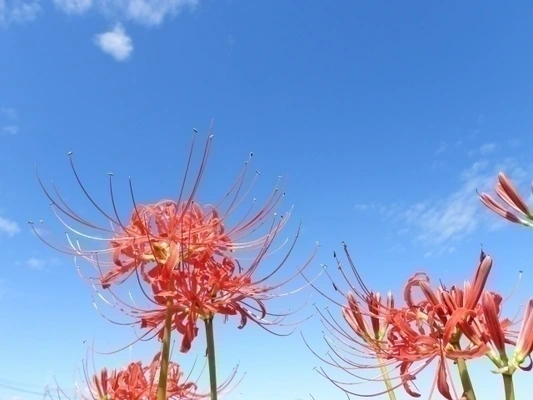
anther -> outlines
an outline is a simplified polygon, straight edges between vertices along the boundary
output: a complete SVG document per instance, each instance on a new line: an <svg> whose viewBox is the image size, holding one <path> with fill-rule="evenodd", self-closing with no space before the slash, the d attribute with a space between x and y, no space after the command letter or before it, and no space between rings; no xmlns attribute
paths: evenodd
<svg viewBox="0 0 533 400"><path fill-rule="evenodd" d="M29 222L28 220L28 224L32 225L34 222L30 220Z"/></svg>
<svg viewBox="0 0 533 400"><path fill-rule="evenodd" d="M115 175L111 172L108 172L107 175L112 177L113 176Z"/></svg>
<svg viewBox="0 0 533 400"><path fill-rule="evenodd" d="M193 131L196 133L199 131L195 128L193 128Z"/></svg>
<svg viewBox="0 0 533 400"><path fill-rule="evenodd" d="M69 156L73 154L72 150L71 152L70 150L67 154L68 156L69 154Z"/></svg>

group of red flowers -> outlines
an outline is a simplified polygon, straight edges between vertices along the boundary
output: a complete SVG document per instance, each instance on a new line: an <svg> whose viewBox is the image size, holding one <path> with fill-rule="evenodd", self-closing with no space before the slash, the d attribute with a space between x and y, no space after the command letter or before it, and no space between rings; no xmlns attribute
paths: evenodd
<svg viewBox="0 0 533 400"><path fill-rule="evenodd" d="M108 292L120 309L132 319L132 323L165 342L173 330L181 336L181 352L189 352L198 332L198 321L212 321L215 315L239 317L241 329L249 320L268 330L268 326L279 322L285 316L275 313L277 319L270 320L265 302L275 296L273 291L301 273L303 266L292 277L277 285L269 285L265 282L282 267L292 249L297 236L280 264L262 278L256 278L257 267L271 251L274 240L290 215L278 216L275 212L283 197L283 191L277 187L259 210L249 209L237 219L234 212L250 189L243 189L249 162L220 202L212 206L200 206L196 201L196 194L203 176L212 140L211 135L207 140L198 172L188 195L183 196L187 173L178 200L164 200L154 204L139 205L133 196L134 209L127 223L121 220L117 210L110 178L112 213L106 212L90 198L73 165L74 174L83 191L112 227L107 229L90 222L74 212L61 197L53 196L43 187L59 220L74 234L94 239L93 235L83 235L75 225L80 224L103 233L104 250L86 252L77 240L68 239L69 246L58 249L90 262L99 272L90 282ZM516 330L512 321L500 317L503 300L500 294L485 288L493 262L483 251L473 280L458 286L433 288L426 273L416 273L404 287L404 307L396 307L392 295L383 296L368 289L359 275L345 246L346 255L359 286L349 283L341 263L337 262L352 291L343 294L346 303L338 303L349 330L327 316L325 320L328 329L343 346L330 345L330 359L322 359L326 364L342 368L358 380L364 379L357 370L379 368L379 377L370 380L385 382L385 390L375 395L387 393L394 400L395 390L402 386L409 395L419 397L413 383L419 373L435 361L437 365L434 387L448 400L458 397L451 381L448 360L454 361L459 368L464 399L475 400L475 393L466 368L466 360L487 356L507 381L517 368L531 369L522 365L533 350L533 300L529 301L520 329ZM198 394L195 383L184 380L179 366L168 360L168 348L161 351L148 366L133 362L122 370L96 374L89 385L90 397L81 392L82 397L98 400L143 400L216 398L216 393ZM519 218L486 194L479 195L484 204L510 221L533 226L533 215L505 175L501 175L496 190L502 201L523 215ZM138 283L150 306L143 308L116 295L115 288L132 281ZM242 249L256 249L255 256L244 266L238 255ZM349 394L358 395L321 370L323 374ZM361 363L353 359L354 353L374 361ZM263 227L267 233L251 239L245 239ZM514 345L514 351L509 354L506 345ZM189 173L191 156L185 169ZM228 387L226 382L219 390Z"/></svg>
<svg viewBox="0 0 533 400"><path fill-rule="evenodd" d="M106 291L113 301L107 301L129 317L132 324L145 331L141 338L157 337L168 345L171 330L181 335L181 352L188 353L198 333L198 321L211 322L215 315L238 318L242 329L250 320L269 331L269 326L279 324L287 315L268 313L265 302L280 295L273 292L292 279L273 285L267 282L285 263L297 239L297 234L279 264L259 278L256 271L264 257L280 249L272 249L277 236L291 214L277 215L276 210L285 195L278 182L271 194L259 208L254 200L251 206L239 215L237 210L252 187L244 187L249 161L229 190L217 204L201 206L196 201L195 197L203 176L212 141L209 135L204 148L201 163L188 195L183 194L188 183L194 146L193 142L180 195L177 200L163 200L154 204L138 204L132 194L134 209L128 221L121 221L113 194L112 173L110 179L112 213L107 212L92 199L80 180L71 158L72 170L83 192L98 211L111 224L111 228L96 225L75 212L54 189L55 196L40 182L58 219L70 232L67 246L52 243L34 227L34 232L46 243L63 252L88 262L96 268L97 274L94 278L81 273L97 290L100 296ZM177 381L181 376L178 365L170 362L168 348L163 350L154 358L150 367L143 368L137 363L130 364L124 371L109 373L104 370L99 378L95 376L90 398L102 400L194 399L210 395L197 395L195 383ZM143 308L116 293L118 288L125 285L130 293L132 281L138 287L149 306ZM107 245L99 251L84 250L79 240L70 239L71 234L103 242ZM82 233L76 224L104 233L101 237ZM252 250L254 255L243 263L238 256L244 250ZM227 387L227 382L219 388L211 387L211 398L216 399L216 392ZM155 370L161 371L159 378L155 379ZM295 278L310 260L294 274ZM258 172L250 185L255 183Z"/></svg>
<svg viewBox="0 0 533 400"><path fill-rule="evenodd" d="M385 390L374 395L389 393L390 399L395 399L394 390L401 385L410 396L417 397L421 396L413 387L413 382L420 373L436 361L437 367L433 387L437 389L444 398L474 400L475 394L465 362L486 356L495 366L494 371L502 375L506 384L506 399L514 399L512 384L512 375L518 368L530 371L533 365L531 359L525 364L533 350L533 298L526 305L520 328L516 329L516 322L502 317L503 297L498 293L485 288L494 261L482 251L479 264L472 281L465 281L463 286L446 287L441 283L437 288L433 287L427 273L418 273L408 280L404 287L404 307L396 307L391 293L384 299L379 293L369 290L362 280L345 246L345 252L358 285L349 284L351 291L342 295L348 300L341 313L350 330L343 329L331 315L323 315L326 327L335 340L336 345L330 345L329 359L322 359L327 364L344 370L359 380L380 381L385 382ZM533 225L533 214L505 174L500 174L495 193L512 209L520 213L522 217L515 215L487 194L481 194L480 198L485 205L510 221L529 226ZM448 359L458 366L463 392L459 398L451 380ZM379 377L365 378L355 373L365 369L380 369ZM321 370L322 374L350 394L359 395L325 372ZM341 262L336 260L343 276L347 276ZM362 357L364 361L354 360L354 354ZM515 347L510 352L508 345Z"/></svg>

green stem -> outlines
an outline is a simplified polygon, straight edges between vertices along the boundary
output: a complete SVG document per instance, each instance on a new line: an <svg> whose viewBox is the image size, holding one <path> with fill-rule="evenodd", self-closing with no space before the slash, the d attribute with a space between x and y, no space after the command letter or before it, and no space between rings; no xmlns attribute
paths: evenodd
<svg viewBox="0 0 533 400"><path fill-rule="evenodd" d="M467 400L476 400L476 398L473 387L471 379L467 367L465 359L457 359L457 364L462 385L463 389L465 395Z"/></svg>
<svg viewBox="0 0 533 400"><path fill-rule="evenodd" d="M513 382L513 378L511 374L503 374L503 378L505 391L505 399L508 400L515 400L514 386Z"/></svg>
<svg viewBox="0 0 533 400"><path fill-rule="evenodd" d="M162 344L161 361L160 370L157 393L157 400L166 400L168 370L170 358L170 349L172 322L172 311L169 303L167 304L165 324L163 334Z"/></svg>
<svg viewBox="0 0 533 400"><path fill-rule="evenodd" d="M389 399L392 400L397 400L396 396L395 395L393 386L390 380L390 376L387 369L385 365L382 364L383 360L380 359L382 358L378 358L378 362L380 363L380 368L384 382L388 392Z"/></svg>
<svg viewBox="0 0 533 400"><path fill-rule="evenodd" d="M218 400L217 385L216 368L215 349L214 338L213 321L213 317L204 320L206 329L207 352L209 372L210 380L210 384L211 400Z"/></svg>

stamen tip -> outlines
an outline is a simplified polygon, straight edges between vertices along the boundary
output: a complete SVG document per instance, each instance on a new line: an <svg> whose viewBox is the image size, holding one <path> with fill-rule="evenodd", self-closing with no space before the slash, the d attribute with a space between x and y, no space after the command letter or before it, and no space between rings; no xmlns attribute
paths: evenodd
<svg viewBox="0 0 533 400"><path fill-rule="evenodd" d="M198 132L197 128L193 128L194 133L197 133Z"/></svg>
<svg viewBox="0 0 533 400"><path fill-rule="evenodd" d="M71 156L73 153L73 151L70 151L66 154L69 156Z"/></svg>

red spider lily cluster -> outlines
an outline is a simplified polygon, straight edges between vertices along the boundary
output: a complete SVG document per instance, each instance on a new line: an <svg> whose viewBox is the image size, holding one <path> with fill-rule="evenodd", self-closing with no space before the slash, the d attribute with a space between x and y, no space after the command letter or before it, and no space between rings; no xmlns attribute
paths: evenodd
<svg viewBox="0 0 533 400"><path fill-rule="evenodd" d="M269 253L278 234L290 217L289 213L279 216L275 212L284 196L283 190L277 185L262 207L255 210L251 206L235 225L228 227L229 219L244 199L238 195L243 191L244 180L249 164L245 162L245 168L217 206L207 205L203 207L194 200L203 175L213 136L209 136L204 149L202 161L191 192L186 198L183 194L186 176L178 200L164 200L154 204L136 204L134 197L134 209L128 222L122 221L117 212L111 188L113 213L106 212L90 198L90 200L112 225L112 229L105 228L88 221L73 211L60 196L54 196L42 185L55 213L70 232L88 238L94 237L81 233L72 223L81 224L94 230L109 233L108 237L96 238L108 244L103 250L84 250L78 242L69 238L69 248L50 243L34 228L35 233L50 245L62 251L87 260L97 268L99 275L90 282L110 291L114 297L113 287L137 278L144 283L143 290L152 306L147 309L140 309L119 298L119 307L136 321L132 322L161 335L167 309L172 309L174 329L183 335L181 351L187 352L196 336L198 319L208 319L217 314L240 317L240 329L250 320L264 327L278 323L280 320L267 320L268 313L264 302L276 296L273 291L288 282L270 286L265 282L284 265L296 241L296 236L282 262L264 277L256 277L255 273L263 258ZM239 250L258 248L253 260L244 267L237 257ZM266 225L267 233L246 242L246 237ZM71 159L73 171L85 194L87 193L78 176ZM223 201L229 202L223 214L220 209ZM110 261L104 259L107 254L111 254ZM309 264L309 259L302 268Z"/></svg>
<svg viewBox="0 0 533 400"><path fill-rule="evenodd" d="M112 212L107 212L90 197L70 159L74 175L84 194L111 226L107 228L89 221L74 211L54 188L50 192L39 180L57 218L67 229L68 246L54 243L41 234L41 229L33 228L36 235L47 244L60 251L72 255L93 265L99 274L90 278L79 268L80 274L94 286L99 296L132 319L131 324L146 330L141 339L151 335L163 341L162 359L167 358L171 330L181 334L181 353L188 353L198 332L198 321L211 321L216 314L226 318L235 316L240 320L239 329L251 321L270 332L269 325L281 325L288 313L269 313L265 302L281 295L276 291L295 278L309 263L313 255L290 277L277 284L268 284L268 280L282 268L293 249L298 237L280 244L289 248L279 263L262 276L257 277L257 270L264 258L280 249L273 247L279 233L290 217L290 212L280 216L275 212L285 195L279 179L274 189L262 206L257 207L256 200L239 216L236 211L250 191L258 176L257 171L249 188L244 185L250 162L249 158L237 179L222 199L213 205L202 205L196 201L196 195L204 174L213 139L211 134L206 141L198 171L192 180L192 189L185 195L190 173L194 142L186 166L186 173L177 200L161 200L154 204L138 204L131 189L133 209L127 222L120 217L113 192L113 174L109 178ZM149 399L149 395L133 395L133 386L123 385L130 371L154 372L153 365L142 370L139 364L133 364L126 370L106 377L106 383L112 375L113 381L104 387L122 389L126 386L132 391L129 398ZM116 294L116 288L130 285L134 282L150 305L145 308ZM85 239L91 239L104 244L102 249L86 250L79 240L71 238L73 234ZM99 398L122 399L120 390L103 396L98 389ZM238 257L242 250L255 252L245 263ZM169 383L166 398L176 398ZM103 234L82 233L81 226ZM153 387L153 379L145 380ZM262 228L266 232L258 235Z"/></svg>
<svg viewBox="0 0 533 400"><path fill-rule="evenodd" d="M267 310L267 300L282 296L277 290L300 275L316 290L338 306L344 323L337 320L331 311L319 311L328 332L328 357L322 357L315 353L324 363L348 373L352 381L341 382L321 368L319 372L348 395L369 397L387 394L393 400L398 389L413 397L421 397L415 381L430 365L436 369L430 396L435 390L446 399L477 400L466 363L484 357L494 364L493 372L503 376L506 400L514 400L512 377L517 369L532 370L533 363L527 362L533 350L533 299L528 302L518 330L516 322L501 316L505 301L500 294L486 287L494 261L482 251L473 279L460 285L434 285L426 273L418 272L404 284L402 306L398 305L390 291L386 296L367 288L344 244L349 269L334 255L339 270L349 290L345 292L326 274L344 300L336 301L302 274L315 253L289 277L276 284L267 283L285 264L295 245L299 235L277 247L273 246L291 214L277 215L276 210L285 196L279 181L262 206L256 206L256 201L239 217L236 211L249 193L259 174L255 174L248 188L244 183L249 170L250 158L226 195L212 205L198 203L197 196L213 141L209 135L204 147L198 172L189 179L194 142L186 165L186 173L177 199L145 204L138 204L130 185L133 208L127 220L121 218L114 195L112 173L109 182L112 213L108 212L94 201L82 183L71 159L72 170L84 194L111 227L107 228L86 219L72 209L54 187L50 192L39 180L57 218L68 230L68 246L48 241L36 227L33 232L47 244L64 253L75 256L77 265L83 260L96 268L97 276L88 276L78 267L80 273L95 289L99 297L132 319L128 321L145 332L140 338L160 338L163 348L147 367L136 361L120 371L103 370L89 380L89 396L82 392L82 399L105 400L197 400L205 398L217 399L217 394L227 388L235 373L222 385L217 385L214 350L213 319L216 315L239 320L238 328L242 328L250 321L270 332L269 325L282 325L289 313L275 314ZM196 383L184 378L179 365L170 360L170 336L173 331L181 336L181 353L189 353L199 332L198 322L205 322L210 380L210 393L198 394ZM484 205L509 221L533 227L533 213L507 177L502 172L495 190L504 205L485 193L479 195ZM280 262L261 277L257 276L258 269L268 255L275 253L283 246L288 247ZM363 394L348 388L365 381L382 382L385 388L377 393ZM130 294L133 282L148 303L147 307L139 307ZM458 367L462 388L457 390L452 378L451 363ZM81 243L86 238L103 244L102 248L88 250ZM124 285L130 295L130 302L116 292ZM377 376L370 378L361 373L366 370L376 370ZM253 256L244 259L239 255L244 251L253 252ZM352 272L357 283L353 285L347 275ZM93 232L83 233L83 228L88 228ZM184 190L189 182L193 189ZM83 239L72 239L73 234Z"/></svg>
<svg viewBox="0 0 533 400"><path fill-rule="evenodd" d="M328 359L321 358L326 364L342 369L358 380L381 381L385 382L385 390L372 394L376 396L393 392L401 386L411 397L419 397L420 393L414 389L414 382L419 374L432 364L437 364L434 385L443 397L450 400L459 398L451 379L448 360L457 364L461 372L466 371L466 361L486 357L496 366L495 371L509 377L519 368L530 370L532 364L523 365L533 350L533 299L528 303L519 332L513 329L514 324L509 320L501 317L503 298L498 294L485 288L493 263L492 259L482 252L473 280L464 282L462 286L432 286L429 277L424 273L418 273L408 280L404 288L404 306L397 307L390 292L384 301L380 294L369 290L362 280L345 246L350 267L359 284L350 286L350 292L344 294L335 283L334 288L346 298L346 304L340 304L347 329L334 319L331 313L322 315L325 325L334 340L326 340L329 346ZM473 388L467 373L462 373L463 399L475 399ZM348 394L363 395L347 388L345 384L335 379L322 368L321 373ZM378 377L369 378L359 375L361 370L379 369ZM342 275L346 278L343 265L337 260ZM515 346L513 352L508 354L507 345Z"/></svg>
<svg viewBox="0 0 533 400"><path fill-rule="evenodd" d="M89 384L86 391L79 390L77 394L84 400L153 400L157 399L157 393L161 360L161 354L157 353L149 365L143 366L142 362L132 362L122 369L109 371L105 368L91 377L85 376ZM209 398L210 393L197 393L197 384L184 375L178 363L170 362L168 367L167 384L167 400L199 400ZM226 389L234 375L232 375L219 387L220 392ZM57 397L64 398L70 398L59 388Z"/></svg>

